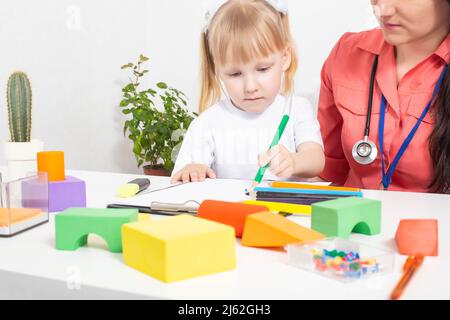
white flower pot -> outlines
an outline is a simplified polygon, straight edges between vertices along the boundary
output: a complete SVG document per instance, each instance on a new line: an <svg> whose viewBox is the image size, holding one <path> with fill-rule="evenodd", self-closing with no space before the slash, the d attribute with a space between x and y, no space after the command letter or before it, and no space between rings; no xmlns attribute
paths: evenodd
<svg viewBox="0 0 450 320"><path fill-rule="evenodd" d="M5 157L7 164L7 180L10 181L20 179L28 176L30 173L37 172L37 153L43 151L44 144L41 140L34 139L29 142L5 142L4 147L5 153Z"/></svg>

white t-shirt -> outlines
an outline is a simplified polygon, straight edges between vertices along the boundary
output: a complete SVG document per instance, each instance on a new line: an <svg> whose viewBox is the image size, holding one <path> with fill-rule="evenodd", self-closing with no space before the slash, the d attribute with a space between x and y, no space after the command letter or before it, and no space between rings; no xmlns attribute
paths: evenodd
<svg viewBox="0 0 450 320"><path fill-rule="evenodd" d="M289 99L279 94L272 104L263 113L249 113L236 108L228 98L217 103L208 109L192 122L186 134L175 165L174 174L189 164L194 163L207 165L214 170L218 178L227 179L240 179L253 180L259 168L258 163L258 155L267 151L276 133L283 115L289 114L290 118L279 144L284 145L290 152L296 152L299 145L308 142L314 142L319 144L323 147L320 131L320 127L311 105L307 99L300 97L293 97L292 105L290 109ZM264 177L265 180L283 180L273 175L267 170Z"/></svg>

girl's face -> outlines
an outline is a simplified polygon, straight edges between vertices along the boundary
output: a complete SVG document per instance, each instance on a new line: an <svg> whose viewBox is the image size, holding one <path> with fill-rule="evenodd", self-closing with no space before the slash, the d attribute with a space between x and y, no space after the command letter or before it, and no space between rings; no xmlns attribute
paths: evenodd
<svg viewBox="0 0 450 320"><path fill-rule="evenodd" d="M447 0L371 0L375 15L379 21L387 42L395 46L429 38L437 34L444 34L449 31L450 6Z"/></svg>
<svg viewBox="0 0 450 320"><path fill-rule="evenodd" d="M272 104L280 90L282 82L283 73L290 67L291 59L291 50L287 48L283 51L276 52L264 58L256 59L247 64L239 63L228 63L222 66L218 66L218 74L220 79L223 83L228 94L234 106L244 111L254 113L259 113L264 111ZM230 57L227 61L233 61Z"/></svg>

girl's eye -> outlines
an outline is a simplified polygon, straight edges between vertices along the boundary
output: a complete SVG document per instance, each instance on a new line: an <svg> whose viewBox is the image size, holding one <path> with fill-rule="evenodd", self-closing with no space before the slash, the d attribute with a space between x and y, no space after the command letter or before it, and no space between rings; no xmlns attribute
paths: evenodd
<svg viewBox="0 0 450 320"><path fill-rule="evenodd" d="M271 67L267 67L263 68L259 68L258 71L261 72L265 72L269 70L270 68Z"/></svg>
<svg viewBox="0 0 450 320"><path fill-rule="evenodd" d="M228 75L231 77L237 77L241 75L241 72L238 72L234 73Z"/></svg>

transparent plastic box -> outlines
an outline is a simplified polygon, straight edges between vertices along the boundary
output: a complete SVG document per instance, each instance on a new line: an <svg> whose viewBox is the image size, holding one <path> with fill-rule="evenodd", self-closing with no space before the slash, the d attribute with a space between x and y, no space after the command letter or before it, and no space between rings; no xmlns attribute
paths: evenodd
<svg viewBox="0 0 450 320"><path fill-rule="evenodd" d="M49 221L48 202L48 179L46 173L40 173L29 177L13 181L5 182L0 182L0 237L10 237L29 229Z"/></svg>
<svg viewBox="0 0 450 320"><path fill-rule="evenodd" d="M383 249L338 238L328 238L323 240L306 243L287 245L289 264L302 269L345 282L349 282L374 276L391 273L394 267L394 262L395 256L393 251Z"/></svg>

